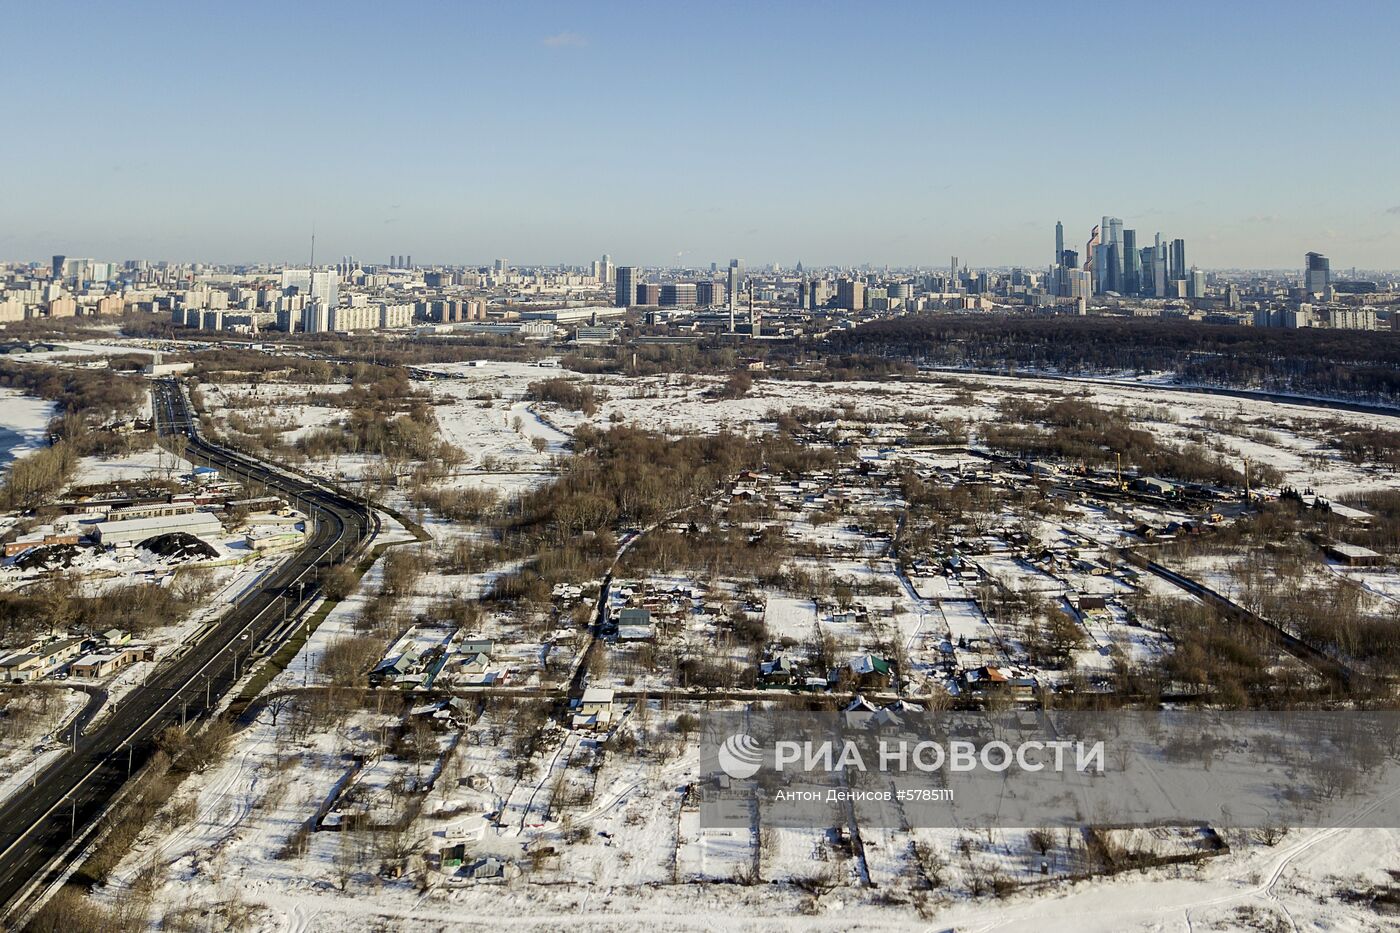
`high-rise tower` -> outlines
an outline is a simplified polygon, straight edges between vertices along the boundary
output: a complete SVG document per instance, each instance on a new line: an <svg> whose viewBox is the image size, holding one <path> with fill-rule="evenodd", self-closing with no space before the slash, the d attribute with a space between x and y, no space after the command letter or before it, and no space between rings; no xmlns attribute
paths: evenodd
<svg viewBox="0 0 1400 933"><path fill-rule="evenodd" d="M1315 252L1308 252L1305 257L1305 266L1304 287L1306 292L1310 294L1322 294L1326 292L1330 284L1330 262L1326 256Z"/></svg>
<svg viewBox="0 0 1400 933"><path fill-rule="evenodd" d="M1185 280L1187 276L1188 268L1186 264L1184 239L1177 238L1171 242L1168 269L1168 277L1173 282Z"/></svg>
<svg viewBox="0 0 1400 933"><path fill-rule="evenodd" d="M1141 289L1141 271L1140 258L1136 243L1136 231L1132 229L1124 229L1122 233L1121 253L1122 257L1122 292L1131 295L1136 295Z"/></svg>
<svg viewBox="0 0 1400 933"><path fill-rule="evenodd" d="M623 266L616 268L615 301L618 307L629 307L635 305L637 292L636 268L631 266Z"/></svg>

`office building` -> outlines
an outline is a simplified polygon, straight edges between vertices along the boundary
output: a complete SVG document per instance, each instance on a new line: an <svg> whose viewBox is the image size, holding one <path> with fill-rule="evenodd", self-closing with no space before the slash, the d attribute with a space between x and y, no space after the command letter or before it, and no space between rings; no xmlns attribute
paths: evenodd
<svg viewBox="0 0 1400 933"><path fill-rule="evenodd" d="M695 306L698 302L698 289L696 283L668 283L660 286L659 297L659 306L686 307Z"/></svg>
<svg viewBox="0 0 1400 933"><path fill-rule="evenodd" d="M1327 257L1315 252L1308 252L1305 257L1305 265L1304 288L1307 293L1319 295L1326 293L1330 284L1330 262Z"/></svg>
<svg viewBox="0 0 1400 933"><path fill-rule="evenodd" d="M1122 220L1118 218L1103 216L1100 227L1103 264L1100 271L1102 291L1121 292L1121 240Z"/></svg>
<svg viewBox="0 0 1400 933"><path fill-rule="evenodd" d="M1188 289L1187 293L1189 298L1205 298L1207 293L1206 275L1204 271L1200 270L1193 266L1189 273L1188 280Z"/></svg>
<svg viewBox="0 0 1400 933"><path fill-rule="evenodd" d="M1121 253L1122 257L1122 290L1125 294L1136 295L1141 291L1141 258L1136 243L1136 231L1132 229L1124 229L1122 233Z"/></svg>
<svg viewBox="0 0 1400 933"><path fill-rule="evenodd" d="M660 285L644 283L638 285L636 291L636 303L645 306L658 306L660 302Z"/></svg>
<svg viewBox="0 0 1400 933"><path fill-rule="evenodd" d="M1102 260L1099 265L1100 291L1119 293L1123 292L1123 222L1121 218L1104 216L1100 227L1101 243L1100 255Z"/></svg>
<svg viewBox="0 0 1400 933"><path fill-rule="evenodd" d="M637 304L637 268L630 266L623 266L616 269L615 304L620 307L629 307Z"/></svg>
<svg viewBox="0 0 1400 933"><path fill-rule="evenodd" d="M1188 270L1185 257L1185 245L1183 239L1178 238L1171 242L1168 266L1168 277L1172 282L1185 280Z"/></svg>
<svg viewBox="0 0 1400 933"><path fill-rule="evenodd" d="M1089 272L1094 283L1095 290L1098 290L1100 268L1102 263L1101 238L1101 229L1098 224L1092 228L1090 236L1086 242L1083 257L1085 271Z"/></svg>

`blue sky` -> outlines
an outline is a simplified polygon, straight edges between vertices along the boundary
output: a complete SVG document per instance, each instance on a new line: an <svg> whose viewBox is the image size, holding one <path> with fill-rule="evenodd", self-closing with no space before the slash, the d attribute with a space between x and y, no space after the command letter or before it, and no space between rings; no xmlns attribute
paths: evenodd
<svg viewBox="0 0 1400 933"><path fill-rule="evenodd" d="M291 3L10 4L0 73L9 106L0 161L0 257L18 259L53 254L235 261L304 259L313 222L320 256L380 261L397 252L424 262L585 262L607 251L620 263L686 262L944 264L952 253L975 265L1048 263L1057 218L1078 243L1101 214L1119 215L1146 240L1156 231L1188 240L1188 260L1204 266L1298 267L1307 248L1329 253L1335 267L1400 267L1399 4L1014 2L830 3Z"/></svg>

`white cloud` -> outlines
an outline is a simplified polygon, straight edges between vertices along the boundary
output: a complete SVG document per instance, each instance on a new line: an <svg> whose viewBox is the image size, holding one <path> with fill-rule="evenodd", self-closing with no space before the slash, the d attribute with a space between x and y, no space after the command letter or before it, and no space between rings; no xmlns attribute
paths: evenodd
<svg viewBox="0 0 1400 933"><path fill-rule="evenodd" d="M588 45L588 41L586 37L580 34L566 31L545 37L542 41L545 46L556 48L572 47L576 48Z"/></svg>

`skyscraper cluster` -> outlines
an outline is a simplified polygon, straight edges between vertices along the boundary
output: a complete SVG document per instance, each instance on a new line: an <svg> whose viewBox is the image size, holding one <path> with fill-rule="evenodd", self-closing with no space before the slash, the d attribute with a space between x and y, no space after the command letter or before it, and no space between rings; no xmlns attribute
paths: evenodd
<svg viewBox="0 0 1400 933"><path fill-rule="evenodd" d="M1055 264L1051 272L1059 297L1082 298L1088 294L1162 298L1173 297L1204 297L1204 274L1186 264L1185 241L1178 238L1167 244L1157 232L1151 245L1139 247L1135 229L1125 228L1122 218L1104 216L1100 224L1093 227L1084 249L1082 269L1077 251L1064 248L1063 224L1057 221L1055 237Z"/></svg>

